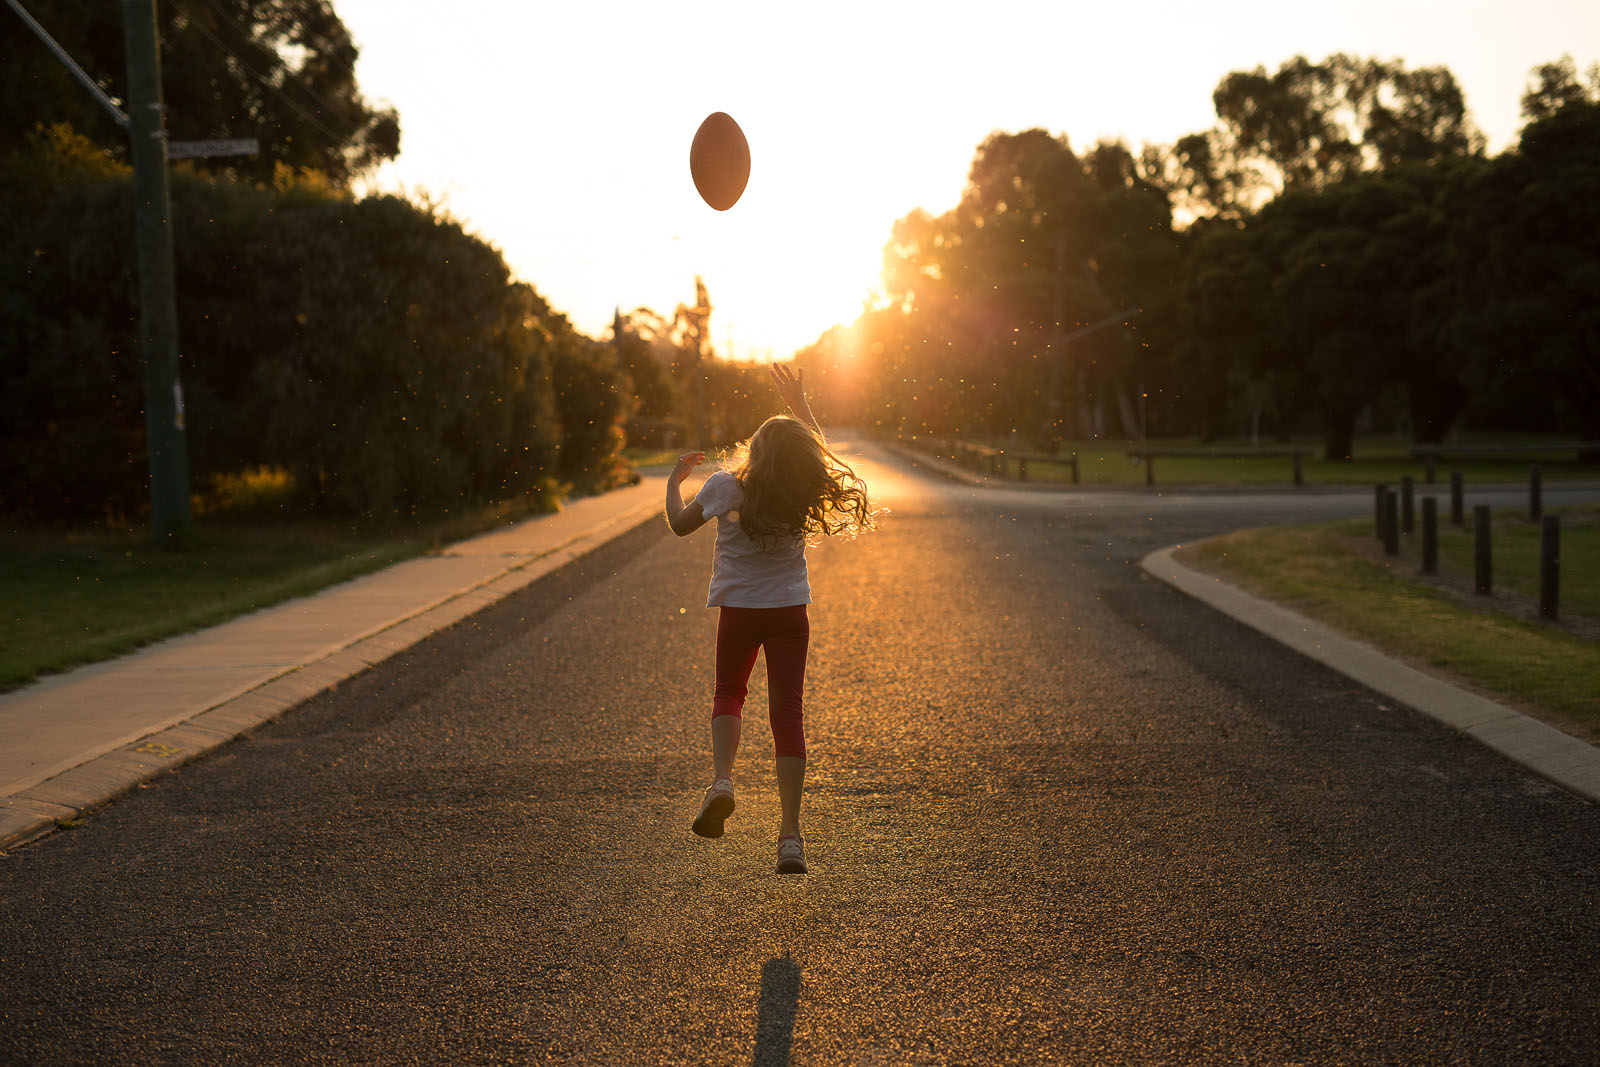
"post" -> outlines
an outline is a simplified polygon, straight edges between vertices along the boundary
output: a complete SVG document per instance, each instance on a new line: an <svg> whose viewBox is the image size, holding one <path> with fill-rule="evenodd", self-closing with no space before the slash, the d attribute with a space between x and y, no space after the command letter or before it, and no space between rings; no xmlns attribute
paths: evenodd
<svg viewBox="0 0 1600 1067"><path fill-rule="evenodd" d="M1481 595L1490 595L1492 587L1492 575L1490 509L1488 505L1479 505L1474 507L1475 525L1474 556L1475 568L1475 593Z"/></svg>
<svg viewBox="0 0 1600 1067"><path fill-rule="evenodd" d="M1304 487L1302 455L1298 452L1293 455L1293 467L1294 485L1297 487Z"/></svg>
<svg viewBox="0 0 1600 1067"><path fill-rule="evenodd" d="M1393 490L1385 492L1384 505L1384 531L1383 536L1385 553L1391 556L1398 555L1399 549L1397 505L1397 495Z"/></svg>
<svg viewBox="0 0 1600 1067"><path fill-rule="evenodd" d="M1464 524L1464 496L1463 477L1461 471L1452 471L1451 476L1451 523L1460 529Z"/></svg>
<svg viewBox="0 0 1600 1067"><path fill-rule="evenodd" d="M1542 516L1541 468L1539 464L1531 464L1529 472L1529 503L1530 521L1539 522Z"/></svg>
<svg viewBox="0 0 1600 1067"><path fill-rule="evenodd" d="M1385 536L1385 502L1388 491L1387 485L1380 483L1374 486L1374 521L1375 537L1382 542Z"/></svg>
<svg viewBox="0 0 1600 1067"><path fill-rule="evenodd" d="M138 341L145 372L145 405L153 532L161 541L189 527L188 470L182 388L180 383L174 260L170 224L171 209L167 178L166 145L154 0L122 0L127 70L130 153L134 174L134 199L139 292Z"/></svg>
<svg viewBox="0 0 1600 1067"><path fill-rule="evenodd" d="M1421 503L1422 537L1421 560L1421 572L1430 575L1437 574L1437 554L1438 550L1437 531L1437 499L1431 495L1422 498Z"/></svg>
<svg viewBox="0 0 1600 1067"><path fill-rule="evenodd" d="M1153 456L1149 454L1145 454L1143 458L1145 463L1145 485L1152 488L1154 484L1153 467Z"/></svg>
<svg viewBox="0 0 1600 1067"><path fill-rule="evenodd" d="M1560 516L1543 516L1541 527L1539 578L1539 613L1541 617L1553 620L1558 617Z"/></svg>
<svg viewBox="0 0 1600 1067"><path fill-rule="evenodd" d="M1404 475L1401 480L1402 530L1408 535L1414 532L1414 481L1410 475Z"/></svg>

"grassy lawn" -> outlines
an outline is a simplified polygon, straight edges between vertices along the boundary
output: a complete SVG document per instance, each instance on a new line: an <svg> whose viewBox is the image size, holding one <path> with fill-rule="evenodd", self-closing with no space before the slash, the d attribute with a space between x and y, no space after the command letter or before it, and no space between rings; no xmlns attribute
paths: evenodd
<svg viewBox="0 0 1600 1067"><path fill-rule="evenodd" d="M1320 438L1295 438L1289 446L1317 449L1303 460L1303 477L1307 485L1398 483L1402 476L1411 475L1420 488L1424 483L1426 465L1409 457L1409 442L1397 441L1391 434L1356 439L1350 461L1331 462L1321 459ZM1292 485L1291 458L1158 458L1154 459L1156 486L1201 485ZM1531 463L1539 462L1544 482L1600 481L1600 465L1578 463L1572 454L1553 453L1546 455L1520 455L1510 459L1480 458L1440 461L1437 465L1438 484L1447 492L1450 472L1459 469L1468 484L1526 483ZM1143 447L1134 443L1094 440L1063 443L1063 451L1078 453L1080 482L1086 486L1144 485L1145 468L1128 459L1129 448ZM1248 439L1227 439L1204 444L1197 439L1164 439L1147 443L1148 447L1174 449L1249 448ZM1029 481L1071 482L1071 469L1061 464L1029 462ZM1276 441L1262 441L1264 451L1280 447ZM1005 442L986 442L1002 448Z"/></svg>
<svg viewBox="0 0 1600 1067"><path fill-rule="evenodd" d="M1487 598L1472 595L1472 534L1441 526L1440 579L1423 579L1418 562L1420 536L1408 537L1399 557L1384 557L1369 519L1242 531L1189 547L1179 555L1187 563L1305 613L1423 667L1465 683L1591 741L1600 740L1600 506L1586 505L1554 511L1562 516L1561 624L1536 619L1538 530L1520 512L1495 513L1495 595Z"/></svg>
<svg viewBox="0 0 1600 1067"><path fill-rule="evenodd" d="M629 448L624 450L624 456L634 467L653 467L673 464L687 449L643 449Z"/></svg>
<svg viewBox="0 0 1600 1067"><path fill-rule="evenodd" d="M499 507L403 530L359 532L329 521L207 518L196 520L192 543L183 549L157 548L144 532L74 532L28 529L0 530L0 691L18 688L38 676L109 658L162 638L194 630L365 574L528 513L528 507Z"/></svg>
<svg viewBox="0 0 1600 1067"><path fill-rule="evenodd" d="M1559 612L1600 621L1600 506L1583 505L1548 510L1561 518ZM1536 602L1538 594L1540 528L1528 520L1525 509L1502 509L1491 512L1492 578L1494 590ZM1467 526L1459 530L1449 525L1447 514L1439 529L1439 566L1442 573L1471 577L1474 566L1474 540L1469 513ZM1402 558L1420 559L1420 515L1416 535L1402 535ZM1594 687L1600 698L1600 678Z"/></svg>

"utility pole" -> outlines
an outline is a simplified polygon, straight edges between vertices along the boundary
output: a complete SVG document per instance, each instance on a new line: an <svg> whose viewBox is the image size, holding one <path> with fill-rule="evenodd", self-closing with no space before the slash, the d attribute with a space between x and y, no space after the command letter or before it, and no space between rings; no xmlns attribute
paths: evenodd
<svg viewBox="0 0 1600 1067"><path fill-rule="evenodd" d="M153 529L157 540L167 540L189 528L188 468L183 399L180 378L173 246L155 0L122 0L128 80L128 114L134 186L139 302L138 343L145 370L145 402Z"/></svg>

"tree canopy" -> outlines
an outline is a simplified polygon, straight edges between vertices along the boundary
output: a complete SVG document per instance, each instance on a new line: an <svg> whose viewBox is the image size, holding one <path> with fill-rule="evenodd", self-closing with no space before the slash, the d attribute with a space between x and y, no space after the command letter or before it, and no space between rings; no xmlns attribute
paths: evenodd
<svg viewBox="0 0 1600 1067"><path fill-rule="evenodd" d="M1227 74L1214 95L1219 125L1166 146L1095 145L1082 155L1047 130L994 133L977 146L961 201L941 216L917 209L894 223L885 250L882 303L847 328L830 329L802 355L835 390L872 398L855 416L897 434L1021 436L1049 446L1064 436L1196 434L1205 439L1263 425L1280 436L1317 429L1329 458L1349 457L1356 427L1381 422L1433 442L1462 424L1509 429L1557 429L1600 440L1600 322L1593 294L1600 291L1600 70L1581 79L1569 59L1536 68L1522 104L1529 121L1517 146L1490 160L1448 70L1339 55Z"/></svg>
<svg viewBox="0 0 1600 1067"><path fill-rule="evenodd" d="M1296 55L1270 74L1264 67L1227 74L1212 94L1218 126L1180 139L1173 148L1180 185L1201 213L1236 216L1257 208L1278 193L1327 185L1363 173L1383 171L1406 164L1481 153L1484 140L1469 119L1463 93L1451 73L1441 66L1407 70L1401 62L1353 57L1340 52L1317 63Z"/></svg>
<svg viewBox="0 0 1600 1067"><path fill-rule="evenodd" d="M258 138L260 155L194 161L198 169L230 172L252 180L270 183L279 165L319 171L339 186L399 152L400 126L395 110L371 105L359 92L355 71L358 50L329 0L164 0L157 6L167 130L171 139ZM33 129L65 123L100 145L125 153L126 133L11 11L0 12L0 154L19 149ZM71 0L28 0L29 11L111 98L124 100L126 77L122 5Z"/></svg>

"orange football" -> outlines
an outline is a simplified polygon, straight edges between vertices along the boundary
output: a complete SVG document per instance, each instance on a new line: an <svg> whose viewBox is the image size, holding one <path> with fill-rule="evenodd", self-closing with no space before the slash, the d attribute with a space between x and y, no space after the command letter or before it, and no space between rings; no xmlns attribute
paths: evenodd
<svg viewBox="0 0 1600 1067"><path fill-rule="evenodd" d="M692 142L690 164L694 184L704 200L717 211L725 211L736 203L745 189L750 174L750 153L748 143L738 124L727 113L717 112L708 116L699 127Z"/></svg>

